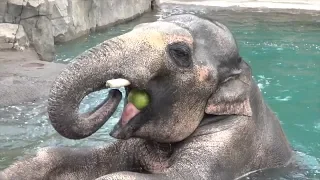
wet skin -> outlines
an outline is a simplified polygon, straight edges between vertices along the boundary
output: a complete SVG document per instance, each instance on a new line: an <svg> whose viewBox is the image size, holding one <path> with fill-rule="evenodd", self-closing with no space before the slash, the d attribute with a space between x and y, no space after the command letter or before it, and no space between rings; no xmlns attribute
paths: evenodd
<svg viewBox="0 0 320 180"><path fill-rule="evenodd" d="M133 117L125 120L121 118L110 134L119 140L106 146L87 149L51 148L42 149L35 157L23 160L13 164L1 173L3 179L161 179L234 179L254 170L287 166L292 162L292 151L280 125L279 120L265 102L256 83L252 78L251 69L239 53L236 42L228 29L221 23L204 19L193 15L176 15L160 21L136 26L132 31L118 37L108 40L77 57L76 61L70 64L57 78L51 89L48 108L49 118L53 126L62 136L72 139L81 139L89 136L98 130L114 112L122 97L120 90L111 90L108 98L94 110L85 114L78 114L79 103L87 94L104 88L105 82L113 78L125 78L132 83L126 89L127 93L134 88L144 89L152 97L149 105L141 111L128 111L133 108L126 100L123 114Z"/></svg>

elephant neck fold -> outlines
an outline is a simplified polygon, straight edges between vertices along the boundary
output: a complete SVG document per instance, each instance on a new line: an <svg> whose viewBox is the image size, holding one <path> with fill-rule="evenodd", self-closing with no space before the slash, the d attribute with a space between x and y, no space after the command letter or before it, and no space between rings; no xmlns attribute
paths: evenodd
<svg viewBox="0 0 320 180"><path fill-rule="evenodd" d="M205 126L213 123L216 122L220 121L229 117L231 116L229 115L210 115L206 114L202 120L199 125L199 127Z"/></svg>

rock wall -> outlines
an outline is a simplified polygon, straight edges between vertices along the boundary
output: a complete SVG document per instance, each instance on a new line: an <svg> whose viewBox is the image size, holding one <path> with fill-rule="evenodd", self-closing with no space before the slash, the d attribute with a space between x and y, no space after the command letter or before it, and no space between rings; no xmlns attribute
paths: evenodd
<svg viewBox="0 0 320 180"><path fill-rule="evenodd" d="M0 0L0 23L4 22L3 21L4 16L6 11L6 8L7 0Z"/></svg>
<svg viewBox="0 0 320 180"><path fill-rule="evenodd" d="M4 23L0 23L0 49L11 49L13 48L19 50L23 50L27 47L29 46L29 40L26 34L22 25L16 24Z"/></svg>
<svg viewBox="0 0 320 180"><path fill-rule="evenodd" d="M103 28L111 24L121 21L131 19L147 11L151 8L151 0L67 0L56 0L56 4L53 8L53 15L52 20L53 28L53 32L56 42L62 42L70 40L88 33L90 31L94 31L98 28Z"/></svg>
<svg viewBox="0 0 320 180"><path fill-rule="evenodd" d="M98 28L104 28L112 24L131 19L151 9L151 4L152 0L0 0L0 22L7 23L18 24L22 25L30 41L30 43L35 49L41 60L50 61L54 60L54 42L65 42L79 37L97 29Z"/></svg>

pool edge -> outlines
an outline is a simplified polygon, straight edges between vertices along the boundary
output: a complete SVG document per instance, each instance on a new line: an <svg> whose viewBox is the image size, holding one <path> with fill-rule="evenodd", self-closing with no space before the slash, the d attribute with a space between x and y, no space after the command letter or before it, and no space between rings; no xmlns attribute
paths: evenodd
<svg viewBox="0 0 320 180"><path fill-rule="evenodd" d="M258 0L249 0L245 1L241 0L237 1L238 0L209 0L205 1L185 0L159 0L160 5L172 4L181 5L187 5L206 6L215 7L223 9L238 10L269 11L273 11L291 13L296 13L298 10L298 13L313 13L320 14L320 1L312 0L307 1L299 0L295 0L294 2L290 2L287 0L281 0L276 2L271 0L264 0L266 1Z"/></svg>

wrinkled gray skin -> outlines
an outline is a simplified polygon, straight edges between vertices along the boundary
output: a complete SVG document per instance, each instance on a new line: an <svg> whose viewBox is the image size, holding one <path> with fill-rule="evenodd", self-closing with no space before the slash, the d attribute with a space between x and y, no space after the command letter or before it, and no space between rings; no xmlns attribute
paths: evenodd
<svg viewBox="0 0 320 180"><path fill-rule="evenodd" d="M161 21L138 25L131 32L104 42L78 57L76 62L69 65L56 80L51 90L48 111L52 125L62 136L72 139L80 139L89 136L99 129L113 113L121 98L121 93L117 90L112 90L104 104L96 108L96 112L78 115L79 102L89 93L102 89L107 80L120 77L128 79L132 84L127 90L136 87L146 90L152 96L149 106L125 125L121 125L121 119L110 135L120 140L105 147L86 149L50 148L41 150L35 157L15 163L2 172L2 179L97 179L101 180L112 179L226 179L233 179L255 170L289 165L293 155L278 119L265 103L257 85L253 79L249 65L240 57L236 43L230 31L223 25L217 22L213 22L191 15L176 15ZM181 41L180 45L174 44Z"/></svg>

